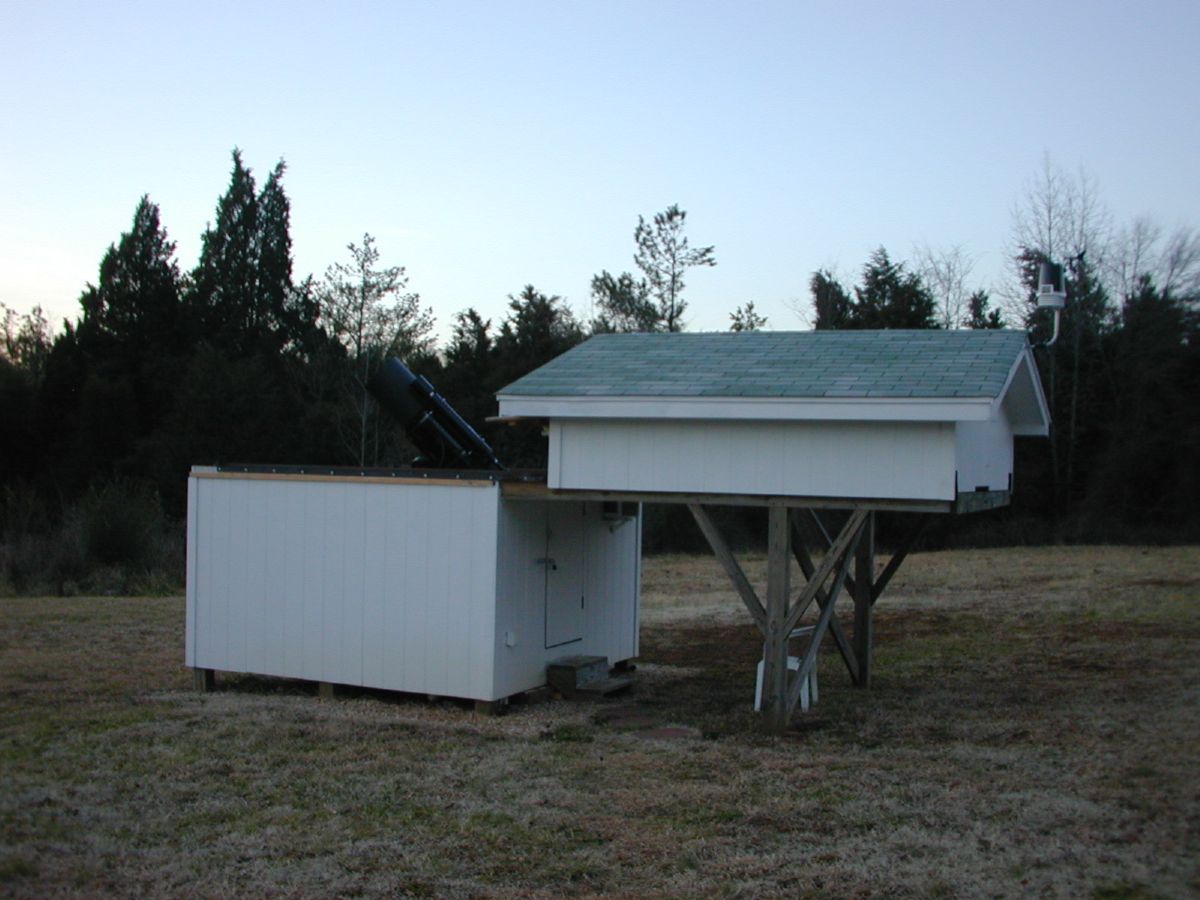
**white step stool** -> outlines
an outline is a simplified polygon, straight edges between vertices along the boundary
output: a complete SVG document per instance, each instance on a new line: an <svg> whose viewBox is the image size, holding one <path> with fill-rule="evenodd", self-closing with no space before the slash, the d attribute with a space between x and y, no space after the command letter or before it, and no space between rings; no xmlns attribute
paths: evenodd
<svg viewBox="0 0 1200 900"><path fill-rule="evenodd" d="M818 701L818 679L815 663L813 668L806 679L800 690L799 705L802 711L807 712L812 704ZM757 666L754 711L761 711L763 679L764 660L760 659ZM789 640L813 635L814 626L803 626L793 630L788 636ZM787 661L788 671L798 671L800 666L801 658L789 655Z"/></svg>

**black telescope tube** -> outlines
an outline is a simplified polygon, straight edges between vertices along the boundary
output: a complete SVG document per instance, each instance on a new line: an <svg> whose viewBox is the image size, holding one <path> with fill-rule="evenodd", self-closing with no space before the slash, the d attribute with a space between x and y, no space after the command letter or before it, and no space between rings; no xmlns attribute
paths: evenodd
<svg viewBox="0 0 1200 900"><path fill-rule="evenodd" d="M373 373L366 387L385 410L389 412L405 430L409 438L421 453L425 464L437 468L504 469L489 445L434 389L428 380L411 372L399 358L392 357Z"/></svg>

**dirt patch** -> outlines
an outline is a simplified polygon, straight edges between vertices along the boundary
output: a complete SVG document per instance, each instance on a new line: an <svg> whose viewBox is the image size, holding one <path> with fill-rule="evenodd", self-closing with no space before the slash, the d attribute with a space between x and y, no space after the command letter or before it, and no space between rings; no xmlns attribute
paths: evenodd
<svg viewBox="0 0 1200 900"><path fill-rule="evenodd" d="M641 639L641 654L643 659L660 665L711 668L757 660L762 654L763 636L754 625L715 625L706 625L648 628L644 630Z"/></svg>

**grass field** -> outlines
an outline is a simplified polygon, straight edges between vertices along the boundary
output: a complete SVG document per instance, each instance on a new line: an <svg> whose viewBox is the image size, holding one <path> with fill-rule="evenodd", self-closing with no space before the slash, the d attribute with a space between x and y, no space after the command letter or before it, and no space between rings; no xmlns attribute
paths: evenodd
<svg viewBox="0 0 1200 900"><path fill-rule="evenodd" d="M1052 548L913 555L877 609L877 683L869 693L853 689L835 654L821 658L821 703L780 739L758 733L749 706L760 642L714 561L670 556L646 560L640 680L633 694L601 702L518 705L503 717L485 717L461 705L365 692L326 702L307 684L222 675L216 694L194 694L182 662L183 600L174 597L0 600L0 896L353 896L945 896L1180 897L1200 895L1200 549ZM751 559L747 569L761 581L763 561Z"/></svg>

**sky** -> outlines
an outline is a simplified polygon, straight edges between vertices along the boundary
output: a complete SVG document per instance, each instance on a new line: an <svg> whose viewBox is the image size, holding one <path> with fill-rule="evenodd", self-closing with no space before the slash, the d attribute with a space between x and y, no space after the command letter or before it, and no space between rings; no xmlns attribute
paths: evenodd
<svg viewBox="0 0 1200 900"><path fill-rule="evenodd" d="M1093 178L1115 221L1148 213L1166 227L1200 224L1200 53L1200 4L1194 1L905 2L450 2L77 2L0 0L0 301L22 313L40 303L54 322L79 316L78 295L96 276L103 252L127 230L143 193L158 205L184 271L196 265L202 234L229 182L231 150L238 146L260 184L278 160L286 160L296 280L349 257L345 246L371 233L386 265L402 265L446 337L456 312L471 306L498 323L524 284L561 296L586 319L593 274L632 270L636 221L678 203L693 246L714 245L718 266L690 272L686 292L689 330L724 330L732 310L750 300L774 329L806 328L807 282L816 268L832 268L851 284L874 247L906 260L916 245L961 246L977 259L972 281L995 291L1005 279L1013 206L1046 161Z"/></svg>

